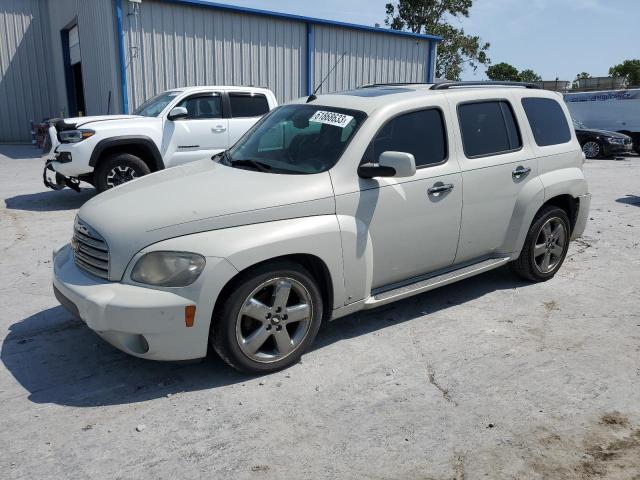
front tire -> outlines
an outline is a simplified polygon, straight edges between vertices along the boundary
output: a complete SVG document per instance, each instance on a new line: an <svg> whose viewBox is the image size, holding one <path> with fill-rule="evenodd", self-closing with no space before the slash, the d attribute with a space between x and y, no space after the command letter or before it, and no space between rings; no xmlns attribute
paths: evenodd
<svg viewBox="0 0 640 480"><path fill-rule="evenodd" d="M560 208L549 205L542 208L535 217L526 237L524 246L518 259L510 263L513 272L522 278L534 282L541 282L551 279L557 273L565 259L568 250L570 238L570 224L566 212Z"/></svg>
<svg viewBox="0 0 640 480"><path fill-rule="evenodd" d="M144 161L138 157L134 155L126 153L118 153L101 160L96 169L94 175L94 184L97 190L100 192L110 189L139 177L149 174L150 170Z"/></svg>
<svg viewBox="0 0 640 480"><path fill-rule="evenodd" d="M598 142L594 140L589 140L582 145L582 149L584 154L587 159L595 159L601 157L604 151L602 145Z"/></svg>
<svg viewBox="0 0 640 480"><path fill-rule="evenodd" d="M235 281L228 297L214 314L210 340L210 344L224 361L235 369L245 372L262 374L277 371L295 364L312 343L319 329L323 313L323 305L321 293L312 275L298 264L287 262L278 264L268 264L244 273Z"/></svg>

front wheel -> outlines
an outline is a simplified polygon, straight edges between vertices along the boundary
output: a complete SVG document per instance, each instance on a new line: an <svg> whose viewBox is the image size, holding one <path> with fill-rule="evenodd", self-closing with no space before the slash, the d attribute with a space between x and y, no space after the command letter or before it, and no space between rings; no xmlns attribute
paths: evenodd
<svg viewBox="0 0 640 480"><path fill-rule="evenodd" d="M323 314L322 296L312 275L305 269L294 263L266 265L243 274L235 283L223 305L214 315L210 343L224 361L238 370L251 373L269 373L293 365L309 347L317 334Z"/></svg>
<svg viewBox="0 0 640 480"><path fill-rule="evenodd" d="M598 142L594 140L589 140L583 144L582 149L584 154L586 158L591 159L599 158L603 152L602 146Z"/></svg>
<svg viewBox="0 0 640 480"><path fill-rule="evenodd" d="M518 259L510 263L511 268L516 274L524 279L535 282L541 282L551 279L560 268L566 256L570 240L570 229L568 216L564 210L553 206L544 206L536 216L528 232L524 246Z"/></svg>
<svg viewBox="0 0 640 480"><path fill-rule="evenodd" d="M108 157L100 161L95 171L94 178L94 184L97 190L101 192L112 188L130 181L134 179L150 173L150 169L143 160L134 155L126 153L120 153Z"/></svg>

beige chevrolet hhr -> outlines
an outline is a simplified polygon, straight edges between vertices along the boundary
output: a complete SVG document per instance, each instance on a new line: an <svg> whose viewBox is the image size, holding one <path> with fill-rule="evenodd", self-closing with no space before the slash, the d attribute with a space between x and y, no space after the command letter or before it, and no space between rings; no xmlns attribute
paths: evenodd
<svg viewBox="0 0 640 480"><path fill-rule="evenodd" d="M107 341L131 355L162 361L204 358L210 345L231 367L250 372L269 372L292 365L310 347L321 323L421 293L508 264L521 277L534 282L550 280L562 266L570 241L583 234L591 200L582 169L584 157L561 96L527 84L448 83L433 85L373 85L349 91L304 98L269 112L228 151L213 157L145 176L96 196L78 211L72 242L54 253L54 292L61 303Z"/></svg>

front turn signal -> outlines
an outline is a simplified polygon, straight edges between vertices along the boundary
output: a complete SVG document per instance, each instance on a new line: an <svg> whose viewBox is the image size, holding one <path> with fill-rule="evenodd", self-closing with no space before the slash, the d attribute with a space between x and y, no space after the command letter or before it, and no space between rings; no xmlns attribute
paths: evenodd
<svg viewBox="0 0 640 480"><path fill-rule="evenodd" d="M194 305L190 305L185 307L185 323L186 327L193 327L195 319L196 310L196 306Z"/></svg>

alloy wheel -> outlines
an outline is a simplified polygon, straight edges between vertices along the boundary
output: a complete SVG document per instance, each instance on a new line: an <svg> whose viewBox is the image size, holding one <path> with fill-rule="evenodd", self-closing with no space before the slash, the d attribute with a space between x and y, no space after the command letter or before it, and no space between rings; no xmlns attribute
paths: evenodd
<svg viewBox="0 0 640 480"><path fill-rule="evenodd" d="M264 282L254 289L244 301L236 320L236 340L241 351L249 358L257 362L266 363L271 363L281 360L291 354L303 343L309 332L313 315L313 303L309 292L301 282L289 277L277 277Z"/></svg>
<svg viewBox="0 0 640 480"><path fill-rule="evenodd" d="M553 217L546 221L542 227L537 237L533 250L534 264L541 274L546 274L551 272L558 266L562 260L568 237L564 223L558 218Z"/></svg>
<svg viewBox="0 0 640 480"><path fill-rule="evenodd" d="M593 141L589 141L584 144L582 149L586 157L592 159L598 157L599 154L601 149L599 144L597 142Z"/></svg>
<svg viewBox="0 0 640 480"><path fill-rule="evenodd" d="M116 166L110 170L106 178L106 183L108 188L112 188L132 180L137 177L137 173L132 167L128 166Z"/></svg>

